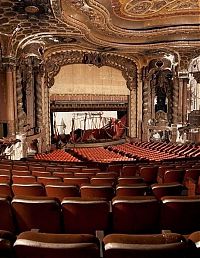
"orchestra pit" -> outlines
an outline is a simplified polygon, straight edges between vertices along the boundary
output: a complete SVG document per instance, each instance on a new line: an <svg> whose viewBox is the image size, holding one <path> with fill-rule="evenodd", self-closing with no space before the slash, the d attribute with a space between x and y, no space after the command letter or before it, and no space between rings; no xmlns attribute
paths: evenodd
<svg viewBox="0 0 200 258"><path fill-rule="evenodd" d="M0 0L0 213L0 258L186 258L200 258L200 20L200 0L175 1L170 0Z"/></svg>

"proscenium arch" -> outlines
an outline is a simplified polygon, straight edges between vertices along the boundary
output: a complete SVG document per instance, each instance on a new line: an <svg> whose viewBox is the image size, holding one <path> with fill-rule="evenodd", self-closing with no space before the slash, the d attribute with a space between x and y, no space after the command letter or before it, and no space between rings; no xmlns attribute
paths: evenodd
<svg viewBox="0 0 200 258"><path fill-rule="evenodd" d="M62 66L73 64L90 64L94 65L98 67L107 66L120 70L122 73L122 75L126 81L126 85L130 91L129 104L128 115L129 113L128 122L129 128L128 132L128 136L132 138L133 137L137 137L137 66L135 60L128 57L116 54L106 52L102 52L82 50L69 50L63 51L63 50L51 54L47 56L45 64L46 64L46 83L48 88L51 88L54 84L54 78L59 72Z"/></svg>
<svg viewBox="0 0 200 258"><path fill-rule="evenodd" d="M61 67L70 64L90 64L94 65L98 67L105 66L109 66L122 71L122 75L125 79L127 83L127 86L130 90L130 87L137 87L137 67L135 62L133 59L123 56L111 53L104 53L92 51L74 50L68 50L64 51L61 51L53 53L47 57L46 61L47 83L48 89L54 85L54 78L59 72ZM87 56L87 61L86 59Z"/></svg>

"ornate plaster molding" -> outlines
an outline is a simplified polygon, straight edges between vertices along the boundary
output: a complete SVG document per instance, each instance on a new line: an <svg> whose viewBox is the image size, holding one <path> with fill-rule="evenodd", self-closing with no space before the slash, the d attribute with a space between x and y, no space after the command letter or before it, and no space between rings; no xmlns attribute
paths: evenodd
<svg viewBox="0 0 200 258"><path fill-rule="evenodd" d="M47 83L48 87L52 87L54 83L54 78L59 72L61 67L68 64L73 64L82 63L94 65L98 67L105 66L109 66L121 70L123 76L127 82L127 86L133 87L137 87L137 68L136 64L134 60L124 56L110 53L103 53L94 51L74 50L61 51L54 53L47 57L46 62L47 79Z"/></svg>

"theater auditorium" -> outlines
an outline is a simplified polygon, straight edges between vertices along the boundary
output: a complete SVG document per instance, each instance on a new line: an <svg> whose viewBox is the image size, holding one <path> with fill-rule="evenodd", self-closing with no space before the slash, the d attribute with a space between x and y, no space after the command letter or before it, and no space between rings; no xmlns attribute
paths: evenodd
<svg viewBox="0 0 200 258"><path fill-rule="evenodd" d="M200 256L200 0L194 0L4 0L0 0L0 258L196 258Z"/></svg>

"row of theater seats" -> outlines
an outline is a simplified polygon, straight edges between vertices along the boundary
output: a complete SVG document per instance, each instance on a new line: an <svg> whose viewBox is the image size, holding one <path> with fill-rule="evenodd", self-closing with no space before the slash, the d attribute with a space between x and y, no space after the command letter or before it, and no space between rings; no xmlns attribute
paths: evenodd
<svg viewBox="0 0 200 258"><path fill-rule="evenodd" d="M75 184L55 183L48 183L45 185L38 183L25 183L27 184L14 183L11 185L4 183L0 183L0 193L12 197L17 195L30 196L46 196L58 198L61 202L64 197L77 197L88 198L92 197L99 198L103 198L109 201L116 196L154 196L158 199L160 199L164 196L188 195L184 188L182 184L177 183L161 184L155 184L148 186L144 183L136 184L119 184L114 186L107 184L101 184L97 185L91 184L83 184L79 186L76 183L82 181L83 178L67 178L66 181L73 181ZM123 180L127 180L126 178L120 178ZM25 176L21 179L25 180ZM129 177L128 180L133 180Z"/></svg>
<svg viewBox="0 0 200 258"><path fill-rule="evenodd" d="M134 159L130 157L124 156L126 155L121 155L120 153L116 153L102 147L95 147L91 148L73 148L73 152L78 155L84 159L89 160L87 161L103 162L124 161L133 161Z"/></svg>
<svg viewBox="0 0 200 258"><path fill-rule="evenodd" d="M157 163L153 164L144 163L130 165L124 164L110 164L107 166L106 173L102 172L98 167L88 167L84 165L76 166L70 166L65 164L55 163L51 164L46 162L44 163L42 162L38 164L34 162L19 162L11 164L7 164L8 161L0 162L0 183L7 183L12 182L11 176L15 176L16 178L14 182L18 183L16 175L21 175L25 176L24 182L25 184L25 179L31 182L35 182L35 178L27 177L26 176L47 177L60 177L61 179L56 178L48 179L39 179L46 184L45 180L46 181L59 181L63 181L63 177L69 177L73 176L80 177L95 177L100 175L100 172L102 177L113 176L119 176L126 177L138 175L143 178L144 182L149 185L157 182L160 183L168 183L177 182L184 185L188 191L188 195L196 195L200 194L200 166L198 161L191 160L184 163L182 162L169 162L165 164L161 164ZM83 183L88 183L88 178ZM111 172L114 171L114 172L109 174L107 172ZM38 171L41 171L40 175ZM113 174L115 171L116 175Z"/></svg>
<svg viewBox="0 0 200 258"><path fill-rule="evenodd" d="M198 242L200 238L200 232L193 232L188 238L176 233L167 233L152 235L141 235L119 234L111 234L104 237L101 242L97 237L89 234L54 234L28 231L20 234L16 239L4 232L0 233L2 238L0 249L2 256L0 257L13 258L53 258L57 257L62 258L69 258L73 257L80 258L150 258L148 257L157 258L198 258L200 254L200 251L198 247Z"/></svg>
<svg viewBox="0 0 200 258"><path fill-rule="evenodd" d="M109 146L108 148L109 150L119 154L137 159L143 159L151 161L159 161L167 159L173 159L178 157L178 155L177 154L161 152L162 151L152 149L150 152L148 148L143 148L145 147L134 145L136 144L125 143L125 144L113 146Z"/></svg>
<svg viewBox="0 0 200 258"><path fill-rule="evenodd" d="M126 176L118 176L119 172L99 172L99 168L82 168L82 172L72 172L76 168L65 168L71 170L71 172L59 171L50 172L48 171L36 171L8 170L2 169L0 177L0 193L3 193L12 196L11 188L7 184L13 184L12 186L14 194L20 194L20 190L16 189L22 189L21 192L30 193L30 187L21 186L18 184L34 184L34 189L39 188L40 196L44 189L41 190L42 186L34 183L53 185L56 194L56 188L62 188L63 193L69 194L70 189L77 193L76 187L72 188L72 185L77 185L80 187L83 183L85 186L81 188L86 190L93 188L93 194L95 191L95 185L104 186L105 191L109 191L110 200L115 194L113 187L117 185L116 192L117 195L143 195L149 193L153 188L153 192L163 192L170 196L171 190L173 195L181 192L181 188L185 187L189 195L196 195L191 184L191 180L199 180L200 172L199 168L186 169L188 167L170 165L157 167L158 166L141 166L124 166L120 173L122 175L128 175ZM138 176L130 176L137 174L138 172ZM158 180L159 184L155 184ZM67 187L69 184L71 188Z"/></svg>
<svg viewBox="0 0 200 258"><path fill-rule="evenodd" d="M200 155L200 151L199 147L196 146L180 145L170 143L160 142L136 142L132 143L127 143L119 145L113 146L109 146L108 149L117 153L131 157L134 157L140 159L144 159L153 161L159 161L167 159L174 159L180 157L199 157Z"/></svg>
<svg viewBox="0 0 200 258"><path fill-rule="evenodd" d="M100 168L76 167L52 166L45 166L47 167L39 166L25 166L13 165L11 169L10 165L4 164L0 164L0 175L22 175L26 176L30 175L35 176L55 176L63 178L69 176L85 176L89 177L100 176L109 176L113 177L122 176L133 176L138 175L142 177L146 183L150 184L158 182L161 183L177 182L182 183L189 177L196 180L200 174L200 165L198 164L194 165L190 164L178 165L172 163L167 165L153 164L126 165L123 166L122 164L108 166L107 171L105 172L100 170Z"/></svg>
<svg viewBox="0 0 200 258"><path fill-rule="evenodd" d="M104 231L105 234L112 233L146 234L155 233L159 233L163 230L170 230L177 233L184 234L189 234L200 229L200 197L172 196L174 197L166 196L159 201L152 196L118 197L113 198L111 203L103 199L91 198L86 199L78 197L64 198L61 203L58 199L49 197L35 197L15 196L12 200L5 196L0 196L0 230L6 230L18 234L27 230L38 229L42 232L51 233L82 233L94 234L98 230Z"/></svg>
<svg viewBox="0 0 200 258"><path fill-rule="evenodd" d="M35 159L40 160L47 160L52 161L50 160L56 161L73 162L80 162L80 160L74 156L69 153L64 151L65 150L54 150L53 152L45 154L46 153L40 153L35 155Z"/></svg>
<svg viewBox="0 0 200 258"><path fill-rule="evenodd" d="M194 144L182 144L161 142L136 142L132 144L134 144L141 147L153 150L158 150L163 152L170 153L178 154L179 156L194 157L199 157L200 153L200 151L199 146L198 146Z"/></svg>

